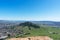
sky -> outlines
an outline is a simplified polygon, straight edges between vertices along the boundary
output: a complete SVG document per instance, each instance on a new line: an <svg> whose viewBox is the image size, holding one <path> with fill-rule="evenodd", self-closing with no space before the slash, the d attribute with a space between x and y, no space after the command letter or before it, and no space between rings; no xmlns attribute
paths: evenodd
<svg viewBox="0 0 60 40"><path fill-rule="evenodd" d="M60 21L60 0L0 0L0 20L24 20L37 21Z"/></svg>

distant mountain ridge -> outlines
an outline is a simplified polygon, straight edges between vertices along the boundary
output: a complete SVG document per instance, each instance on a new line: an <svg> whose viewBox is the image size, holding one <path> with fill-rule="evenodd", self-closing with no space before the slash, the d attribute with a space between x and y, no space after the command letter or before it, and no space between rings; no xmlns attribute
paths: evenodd
<svg viewBox="0 0 60 40"><path fill-rule="evenodd" d="M33 22L33 23L45 25L52 26L60 27L60 22L50 21L35 21L37 22Z"/></svg>
<svg viewBox="0 0 60 40"><path fill-rule="evenodd" d="M24 22L26 21L14 21L4 20L0 20L0 27L12 26L17 25ZM29 21L35 24L42 25L40 24L44 25L53 26L60 27L60 22L50 21Z"/></svg>

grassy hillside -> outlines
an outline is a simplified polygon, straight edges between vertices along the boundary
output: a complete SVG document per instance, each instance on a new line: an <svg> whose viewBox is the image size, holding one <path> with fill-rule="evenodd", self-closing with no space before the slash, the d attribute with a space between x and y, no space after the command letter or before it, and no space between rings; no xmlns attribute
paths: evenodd
<svg viewBox="0 0 60 40"><path fill-rule="evenodd" d="M28 23L24 23L20 24L23 26L18 25L20 26L17 26L8 28L6 29L10 31L10 33L16 34L13 36L17 38L18 37L23 37L36 36L48 36L54 39L55 40L60 40L60 28L56 27L53 27L45 25L40 25L40 26L27 22ZM39 28L36 28L37 27ZM29 30L29 28L30 28L30 29Z"/></svg>
<svg viewBox="0 0 60 40"><path fill-rule="evenodd" d="M56 28L56 27L44 27L44 26L40 26L40 28L36 29L36 28L31 27L31 30L29 30L27 26L26 27L22 27L22 26L16 27L16 31L18 29L18 30L23 30L24 33L26 33L26 34L16 34L17 37L28 37L28 36L48 36L54 39L54 40L60 40L60 28ZM20 35L20 36L19 35ZM22 36L21 36L22 35Z"/></svg>

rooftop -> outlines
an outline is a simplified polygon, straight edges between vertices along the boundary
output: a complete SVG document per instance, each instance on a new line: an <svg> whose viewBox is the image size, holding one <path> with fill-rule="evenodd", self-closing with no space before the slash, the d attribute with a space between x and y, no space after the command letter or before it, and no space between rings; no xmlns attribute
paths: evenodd
<svg viewBox="0 0 60 40"><path fill-rule="evenodd" d="M0 36L0 39L4 39L8 37L9 36Z"/></svg>

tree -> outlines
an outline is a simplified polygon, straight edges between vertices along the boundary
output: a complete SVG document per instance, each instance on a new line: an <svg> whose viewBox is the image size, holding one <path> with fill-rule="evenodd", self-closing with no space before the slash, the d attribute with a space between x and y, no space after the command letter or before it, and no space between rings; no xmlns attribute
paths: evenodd
<svg viewBox="0 0 60 40"><path fill-rule="evenodd" d="M8 35L8 39L9 38L12 36L10 34L6 34Z"/></svg>

